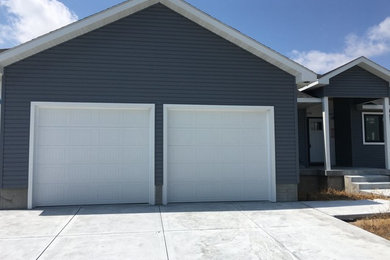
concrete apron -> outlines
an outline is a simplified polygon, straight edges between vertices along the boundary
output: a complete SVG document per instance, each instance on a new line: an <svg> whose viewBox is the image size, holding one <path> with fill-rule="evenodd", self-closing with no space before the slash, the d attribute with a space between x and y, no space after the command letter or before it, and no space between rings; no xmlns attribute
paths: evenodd
<svg viewBox="0 0 390 260"><path fill-rule="evenodd" d="M51 259L62 258L81 259L85 258L108 259L128 258L133 259L342 259L390 259L390 242L365 231L298 202L287 203L249 202L247 203L211 203L171 204L167 206L127 205L88 206L78 207L55 207L30 210L8 211L0 211L0 259Z"/></svg>

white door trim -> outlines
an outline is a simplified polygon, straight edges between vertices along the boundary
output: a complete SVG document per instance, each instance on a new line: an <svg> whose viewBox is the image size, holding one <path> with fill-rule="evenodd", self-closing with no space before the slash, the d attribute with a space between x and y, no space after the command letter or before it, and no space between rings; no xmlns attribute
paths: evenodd
<svg viewBox="0 0 390 260"><path fill-rule="evenodd" d="M114 103L89 103L67 102L31 102L30 119L30 128L29 151L28 181L28 198L27 203L28 209L32 209L34 207L33 198L33 188L34 166L34 161L35 131L35 123L39 107L40 108L74 108L119 109L131 109L148 110L150 111L149 118L150 129L149 134L149 159L150 163L149 168L149 204L154 205L155 203L155 128L155 104L136 104Z"/></svg>
<svg viewBox="0 0 390 260"><path fill-rule="evenodd" d="M237 106L233 105L229 106L219 105L184 105L164 104L163 107L163 178L162 201L164 205L168 204L167 188L168 186L168 168L167 170L168 162L168 112L174 110L179 110L183 111L187 110L196 111L234 111L267 112L267 120L268 128L267 135L269 154L268 162L269 176L269 185L270 189L269 194L269 200L276 203L276 170L275 161L276 163L275 154L275 140L274 117L274 106Z"/></svg>

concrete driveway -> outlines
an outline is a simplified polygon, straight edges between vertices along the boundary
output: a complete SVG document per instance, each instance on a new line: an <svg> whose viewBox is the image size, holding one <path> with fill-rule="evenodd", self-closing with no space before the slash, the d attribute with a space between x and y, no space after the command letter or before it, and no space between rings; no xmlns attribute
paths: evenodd
<svg viewBox="0 0 390 260"><path fill-rule="evenodd" d="M111 259L241 259L390 259L390 242L356 227L348 224L298 202L290 203L247 202L249 203L216 203L172 204L168 206L120 205L42 208L33 210L9 211L0 211L0 259Z"/></svg>

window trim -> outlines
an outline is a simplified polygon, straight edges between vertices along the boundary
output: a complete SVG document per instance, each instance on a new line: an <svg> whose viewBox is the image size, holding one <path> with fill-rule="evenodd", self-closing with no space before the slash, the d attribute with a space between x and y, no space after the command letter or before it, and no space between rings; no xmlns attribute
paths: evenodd
<svg viewBox="0 0 390 260"><path fill-rule="evenodd" d="M383 145L386 143L382 142L366 142L365 137L365 115L382 115L382 121L383 119L383 112L362 112L362 133L363 133L362 137L363 141L363 145Z"/></svg>

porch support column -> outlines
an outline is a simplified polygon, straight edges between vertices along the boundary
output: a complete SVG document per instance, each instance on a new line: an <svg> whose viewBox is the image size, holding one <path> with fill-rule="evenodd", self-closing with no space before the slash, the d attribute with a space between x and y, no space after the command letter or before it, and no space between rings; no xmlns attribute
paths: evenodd
<svg viewBox="0 0 390 260"><path fill-rule="evenodd" d="M383 97L383 113L384 117L383 118L384 132L385 152L385 159L386 169L390 169L390 123L389 108L390 110L389 101L389 97L385 97L384 99Z"/></svg>
<svg viewBox="0 0 390 260"><path fill-rule="evenodd" d="M329 98L327 97L323 97L322 100L322 108L323 128L324 137L325 161L325 170L331 170L331 164L330 145L330 133L329 114Z"/></svg>

